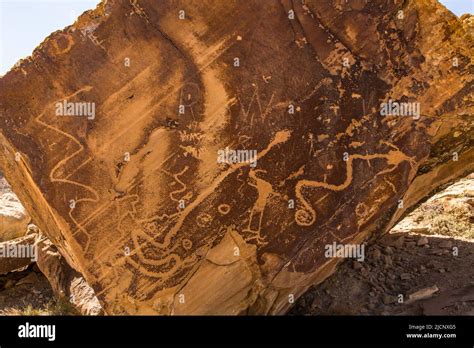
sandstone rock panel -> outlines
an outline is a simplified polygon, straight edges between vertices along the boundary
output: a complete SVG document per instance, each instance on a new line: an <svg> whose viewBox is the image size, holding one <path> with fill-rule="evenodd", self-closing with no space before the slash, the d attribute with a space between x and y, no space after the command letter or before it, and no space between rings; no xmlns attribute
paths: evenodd
<svg viewBox="0 0 474 348"><path fill-rule="evenodd" d="M473 169L472 124L472 23L452 16L434 0L404 1L216 1L183 1L119 0L102 2L97 9L82 15L75 24L48 37L33 54L0 80L0 165L35 221L68 260L89 281L107 314L283 313L290 305L289 299L329 275L338 261L324 257L325 244L358 242L385 226L404 199L403 212L439 185ZM391 99L421 105L419 117L380 116L380 106ZM218 163L218 152L227 149L255 151L257 162ZM85 106L81 116L63 116L57 109L69 104ZM408 191L417 175L430 176ZM445 165L442 180L430 175Z"/></svg>

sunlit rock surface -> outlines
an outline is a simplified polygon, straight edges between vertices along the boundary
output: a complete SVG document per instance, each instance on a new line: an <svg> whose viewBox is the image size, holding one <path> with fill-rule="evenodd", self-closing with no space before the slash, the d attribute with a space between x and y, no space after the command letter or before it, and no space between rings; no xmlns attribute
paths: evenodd
<svg viewBox="0 0 474 348"><path fill-rule="evenodd" d="M34 220L76 270L84 274L108 314L281 314L311 285L330 275L339 260L324 257L325 245L333 243L361 243L368 235L389 229L415 204L438 187L473 170L473 62L472 21L458 19L434 0L400 1L375 0L331 1L327 0L291 1L189 1L119 0L102 2L96 10L83 14L74 25L50 35L35 52L0 80L0 166ZM218 155L227 148L258 156L220 164ZM393 102L414 106L408 115L392 109ZM381 103L391 104L388 117L380 115Z"/></svg>
<svg viewBox="0 0 474 348"><path fill-rule="evenodd" d="M26 233L28 223L30 219L24 208L18 199L18 198L11 190L11 188L4 178L0 171L0 242L7 241L22 236Z"/></svg>

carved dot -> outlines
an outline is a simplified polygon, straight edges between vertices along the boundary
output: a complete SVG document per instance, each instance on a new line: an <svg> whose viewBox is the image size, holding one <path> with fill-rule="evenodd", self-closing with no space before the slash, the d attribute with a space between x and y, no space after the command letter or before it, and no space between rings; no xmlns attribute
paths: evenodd
<svg viewBox="0 0 474 348"><path fill-rule="evenodd" d="M230 207L228 204L222 204L218 206L218 210L220 214L225 215L229 213L231 208Z"/></svg>
<svg viewBox="0 0 474 348"><path fill-rule="evenodd" d="M209 214L205 213L202 213L198 215L196 219L198 226L202 227L206 227L209 226L212 219L212 218Z"/></svg>
<svg viewBox="0 0 474 348"><path fill-rule="evenodd" d="M315 221L315 215L305 210L297 210L295 213L295 219L298 225L303 226L308 226L312 225Z"/></svg>
<svg viewBox="0 0 474 348"><path fill-rule="evenodd" d="M359 216L366 216L368 212L368 208L366 204L364 203L359 203L356 208L356 214Z"/></svg>
<svg viewBox="0 0 474 348"><path fill-rule="evenodd" d="M191 240L187 239L183 239L182 243L183 247L187 250L190 250L192 246L193 245Z"/></svg>

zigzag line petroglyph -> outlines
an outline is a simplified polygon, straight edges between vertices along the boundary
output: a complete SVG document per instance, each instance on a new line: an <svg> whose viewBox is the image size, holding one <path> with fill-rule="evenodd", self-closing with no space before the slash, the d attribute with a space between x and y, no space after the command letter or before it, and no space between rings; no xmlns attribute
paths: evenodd
<svg viewBox="0 0 474 348"><path fill-rule="evenodd" d="M49 108L53 107L56 103L65 99L69 99L83 92L88 92L93 88L90 86L85 86L77 91L54 102L47 105L42 113L35 117L35 121L41 125L58 133L66 137L78 146L78 150L74 151L72 154L61 160L50 170L49 177L52 182L59 182L80 187L83 189L93 194L93 198L83 198L75 199L75 204L82 202L99 202L99 196L98 192L88 185L83 184L79 182L67 179L71 176L70 175L65 178L60 178L55 175L60 168L65 166L67 162L81 153L84 149L84 147L76 137L64 131L41 120L41 119ZM75 219L72 215L72 207L69 212L69 216L79 229L88 235L88 233Z"/></svg>
<svg viewBox="0 0 474 348"><path fill-rule="evenodd" d="M179 198L175 198L174 195L177 194L185 192L187 188L186 184L179 179L179 176L183 175L189 168L188 166L185 166L182 171L173 175L174 180L182 186L181 188L171 192L169 195L170 199L173 201L177 202Z"/></svg>

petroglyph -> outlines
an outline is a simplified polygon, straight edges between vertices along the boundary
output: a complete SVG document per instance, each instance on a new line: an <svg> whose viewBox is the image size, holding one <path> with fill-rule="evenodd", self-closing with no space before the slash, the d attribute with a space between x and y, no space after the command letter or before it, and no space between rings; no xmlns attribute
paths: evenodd
<svg viewBox="0 0 474 348"><path fill-rule="evenodd" d="M389 172L395 170L400 163L407 161L414 169L414 159L407 156L402 152L398 150L392 150L385 154L364 155L356 154L349 155L346 165L346 174L344 182L338 185L325 182L306 180L301 180L296 184L295 191L296 196L303 207L295 212L295 220L298 225L303 226L310 226L314 224L316 220L317 214L308 201L304 197L303 190L310 188L323 188L332 191L341 191L346 189L351 184L353 177L353 161L356 159L364 160L368 162L374 159L385 159L387 163L388 168L376 174L381 175Z"/></svg>
<svg viewBox="0 0 474 348"><path fill-rule="evenodd" d="M94 288L107 314L282 313L289 307L288 294L298 295L308 286L326 276L335 263L324 258L324 244L362 241L393 216L394 220L432 190L473 167L470 89L472 64L467 27L432 2L404 4L411 21L393 22L398 6L378 0L333 6L327 1L187 1L116 0L104 2L64 30L52 34L32 55L0 79L0 166L34 219ZM390 99L420 103L420 119L380 116L379 104ZM63 102L94 102L96 117L56 117L54 105ZM218 151L227 149L256 154L254 164L238 160L218 161ZM460 58L456 68L450 64L453 55ZM203 292L212 294L200 305Z"/></svg>

